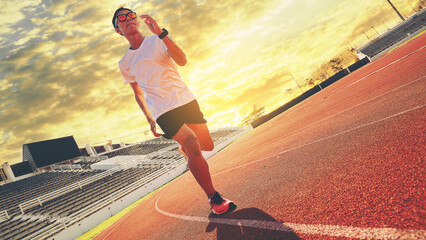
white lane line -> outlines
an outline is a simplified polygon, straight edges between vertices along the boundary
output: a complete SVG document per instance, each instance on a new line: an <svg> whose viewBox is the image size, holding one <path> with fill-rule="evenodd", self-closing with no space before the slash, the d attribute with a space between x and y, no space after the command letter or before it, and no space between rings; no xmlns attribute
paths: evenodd
<svg viewBox="0 0 426 240"><path fill-rule="evenodd" d="M421 239L426 237L426 230L408 229L384 228L365 228L349 226L328 225L316 224L307 224L285 223L269 221L245 219L236 219L214 218L190 216L175 214L164 211L158 207L158 202L161 197L159 197L155 204L155 209L160 213L166 216L183 220L188 221L207 223L212 223L245 227L270 230L275 231L300 233L298 234L323 235L337 237L341 237L365 239Z"/></svg>
<svg viewBox="0 0 426 240"><path fill-rule="evenodd" d="M212 174L210 175L213 176L218 175L223 173L237 169L243 167L274 157L287 153L294 150L297 150L304 147L335 137L358 129L369 126L376 123L401 115L406 113L412 111L425 107L426 105L421 105L414 108L409 109L402 112L397 113L381 119L364 124L344 131L335 134L309 142L299 146L289 149L283 151L251 162L240 165L236 167L232 168Z"/></svg>

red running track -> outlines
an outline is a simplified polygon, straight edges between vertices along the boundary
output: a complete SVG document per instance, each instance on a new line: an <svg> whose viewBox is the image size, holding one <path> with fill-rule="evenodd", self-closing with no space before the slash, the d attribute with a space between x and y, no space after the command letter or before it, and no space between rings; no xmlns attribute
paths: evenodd
<svg viewBox="0 0 426 240"><path fill-rule="evenodd" d="M210 169L215 187L227 198L234 200L239 205L237 210L224 216L216 217L209 213L209 206L203 192L189 172L184 174L139 205L129 213L94 238L99 239L335 239L376 238L425 239L425 167L426 85L426 34L422 34L401 47L358 70L242 137L209 160Z"/></svg>

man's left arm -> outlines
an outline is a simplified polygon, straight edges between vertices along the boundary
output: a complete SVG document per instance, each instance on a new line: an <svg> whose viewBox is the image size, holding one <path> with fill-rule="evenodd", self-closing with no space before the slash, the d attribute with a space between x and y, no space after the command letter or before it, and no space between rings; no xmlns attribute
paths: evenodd
<svg viewBox="0 0 426 240"><path fill-rule="evenodd" d="M169 36L165 36L162 40L163 40L168 49L167 50L169 55L178 65L183 66L187 63L187 61L185 53L173 42ZM140 18L144 20L145 24L147 25L151 32L157 35L159 35L164 32L163 31L158 25L154 19L148 15L141 15Z"/></svg>
<svg viewBox="0 0 426 240"><path fill-rule="evenodd" d="M162 39L165 44L167 47L167 51L169 55L178 65L183 66L187 63L186 55L185 54L172 40L169 36L167 36Z"/></svg>

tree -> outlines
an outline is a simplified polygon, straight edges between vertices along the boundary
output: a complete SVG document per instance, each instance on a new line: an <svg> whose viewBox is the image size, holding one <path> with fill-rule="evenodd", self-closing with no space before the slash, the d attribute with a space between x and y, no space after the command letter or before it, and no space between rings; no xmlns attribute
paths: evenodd
<svg viewBox="0 0 426 240"><path fill-rule="evenodd" d="M341 58L337 57L338 58L335 58L331 60L330 61L330 65L333 70L337 72L338 72L342 70L343 70L342 63L343 60Z"/></svg>
<svg viewBox="0 0 426 240"><path fill-rule="evenodd" d="M307 84L311 87L315 86L315 79L312 77L311 77L306 80Z"/></svg>

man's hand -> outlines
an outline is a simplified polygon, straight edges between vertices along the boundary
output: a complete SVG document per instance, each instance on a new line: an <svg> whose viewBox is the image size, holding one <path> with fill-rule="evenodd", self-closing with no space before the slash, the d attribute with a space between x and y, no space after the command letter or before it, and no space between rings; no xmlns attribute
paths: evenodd
<svg viewBox="0 0 426 240"><path fill-rule="evenodd" d="M147 119L149 124L150 124L151 131L155 137L160 137L163 135L158 133L157 134L156 127L156 123L154 119L150 118Z"/></svg>
<svg viewBox="0 0 426 240"><path fill-rule="evenodd" d="M158 25L154 19L148 15L146 14L142 15L139 17L144 20L145 24L147 25L151 32L157 35L160 35L163 31Z"/></svg>

